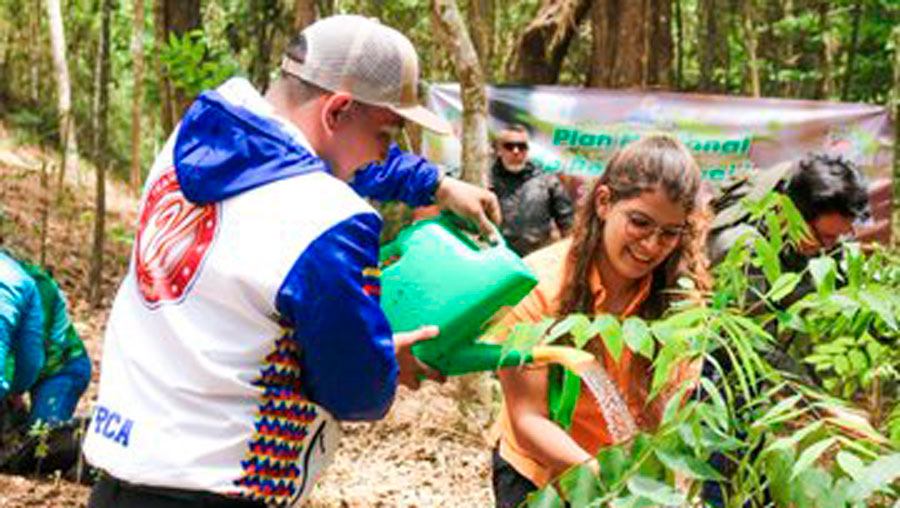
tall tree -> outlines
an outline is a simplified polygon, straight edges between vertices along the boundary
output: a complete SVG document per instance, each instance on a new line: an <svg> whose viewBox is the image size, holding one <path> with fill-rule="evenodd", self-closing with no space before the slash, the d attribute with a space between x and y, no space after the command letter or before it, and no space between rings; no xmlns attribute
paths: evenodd
<svg viewBox="0 0 900 508"><path fill-rule="evenodd" d="M192 30L201 27L202 20L200 9L200 0L156 0L155 10L156 42L157 48L161 48L168 44L169 34L173 34L180 37ZM188 106L189 99L184 91L175 87L161 61L157 60L160 86L162 98L161 105L161 121L164 132L168 134L179 120ZM160 53L157 49L156 54Z"/></svg>
<svg viewBox="0 0 900 508"><path fill-rule="evenodd" d="M753 14L754 10L753 0L740 0L742 13L741 14L743 30L743 38L747 53L747 70L749 74L750 92L753 97L761 97L761 92L758 57L757 52L758 41Z"/></svg>
<svg viewBox="0 0 900 508"><path fill-rule="evenodd" d="M144 34L144 19L145 13L144 0L135 0L134 5L133 33L131 50L132 56L134 77L131 124L131 155L130 186L135 193L139 193L141 182L141 125L143 97L144 62L143 38Z"/></svg>
<svg viewBox="0 0 900 508"><path fill-rule="evenodd" d="M112 7L112 0L101 0L101 19L99 63L99 92L98 123L99 129L96 157L97 161L93 242L92 247L90 277L89 285L91 304L99 308L102 298L102 275L103 253L105 234L105 180L109 158L105 147L107 143L110 69L110 22Z"/></svg>
<svg viewBox="0 0 900 508"><path fill-rule="evenodd" d="M527 84L554 84L558 82L561 66L577 29L585 17L591 4L591 0L542 0L541 6L536 16L528 25L518 39L510 63L508 73L512 82Z"/></svg>
<svg viewBox="0 0 900 508"><path fill-rule="evenodd" d="M717 64L717 47L719 40L717 26L717 19L716 0L700 0L699 15L702 21L701 25L703 29L699 32L698 45L700 49L699 54L701 55L700 70L700 89L704 91L714 91L716 87L714 72Z"/></svg>
<svg viewBox="0 0 900 508"><path fill-rule="evenodd" d="M494 15L493 0L469 0L468 19L468 24L472 36L472 40L476 53L481 64L484 75L489 81L492 73L492 67L491 63L493 54L494 34Z"/></svg>
<svg viewBox="0 0 900 508"><path fill-rule="evenodd" d="M61 192L66 173L76 174L78 170L78 151L75 133L74 115L71 110L71 89L66 51L65 35L59 0L46 0L45 4L48 16L51 39L51 48L58 91L58 103L59 129L63 155L63 162L60 166L58 177L58 187Z"/></svg>
<svg viewBox="0 0 900 508"><path fill-rule="evenodd" d="M855 62L857 56L859 36L861 21L863 16L864 0L856 0L853 10L851 40L847 52L847 61L843 85L841 92L841 100L845 101L849 99L850 86L854 72Z"/></svg>
<svg viewBox="0 0 900 508"><path fill-rule="evenodd" d="M460 83L463 106L462 179L475 184L485 185L489 154L487 120L487 96L484 76L474 45L463 20L456 0L432 0L432 18L436 34L448 49L455 66L458 79Z"/></svg>
<svg viewBox="0 0 900 508"><path fill-rule="evenodd" d="M626 0L594 0L592 11L592 52L591 71L588 78L588 86L595 86L612 88L635 87L643 88L656 85L667 86L671 81L672 46L671 27L671 0L630 1Z"/></svg>

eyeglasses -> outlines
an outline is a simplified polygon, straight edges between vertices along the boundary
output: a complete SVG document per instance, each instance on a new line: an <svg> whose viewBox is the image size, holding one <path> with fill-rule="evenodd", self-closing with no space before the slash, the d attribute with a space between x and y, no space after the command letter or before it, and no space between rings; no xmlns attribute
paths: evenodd
<svg viewBox="0 0 900 508"><path fill-rule="evenodd" d="M625 212L626 222L626 232L632 237L638 239L644 239L658 233L660 242L664 244L670 244L679 240L684 233L687 227L685 224L680 225L662 226L658 225L655 220L640 212L634 211Z"/></svg>
<svg viewBox="0 0 900 508"><path fill-rule="evenodd" d="M528 151L529 147L528 142L520 142L506 141L501 143L501 145L505 150L509 151L513 151L518 150L524 152Z"/></svg>

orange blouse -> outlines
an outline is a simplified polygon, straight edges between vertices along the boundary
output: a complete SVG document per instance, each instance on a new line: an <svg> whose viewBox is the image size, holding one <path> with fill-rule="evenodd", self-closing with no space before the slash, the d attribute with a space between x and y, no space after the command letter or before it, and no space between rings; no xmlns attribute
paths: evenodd
<svg viewBox="0 0 900 508"><path fill-rule="evenodd" d="M509 325L519 322L535 322L557 313L564 272L565 260L572 241L567 239L544 248L528 256L525 260L538 276L539 283L527 296L502 319L501 323ZM603 348L601 361L611 381L616 384L635 422L642 428L652 428L657 425L661 414L661 403L646 404L652 378L650 361L633 353L626 347L622 351L618 362ZM602 447L613 444L607 425L589 391L583 386L575 407L569 434L580 446L593 455ZM551 480L549 470L536 458L531 456L520 446L513 429L505 402L492 433L499 442L499 454L521 474L540 487ZM594 295L594 313L601 314L606 295L598 270L592 269L589 282ZM639 291L621 315L626 316L634 314L642 302L648 297L651 281L650 275L642 280Z"/></svg>

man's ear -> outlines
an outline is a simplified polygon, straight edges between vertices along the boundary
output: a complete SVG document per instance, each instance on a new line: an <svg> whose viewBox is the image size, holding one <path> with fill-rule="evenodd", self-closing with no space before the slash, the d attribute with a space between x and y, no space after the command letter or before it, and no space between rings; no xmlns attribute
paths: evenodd
<svg viewBox="0 0 900 508"><path fill-rule="evenodd" d="M353 95L345 92L336 92L324 98L325 103L321 110L321 121L324 128L328 134L332 134L336 130L341 117L347 113L352 105L353 101Z"/></svg>
<svg viewBox="0 0 900 508"><path fill-rule="evenodd" d="M608 213L611 207L611 191L609 187L605 185L599 185L594 194L594 202L595 212L601 220L605 220Z"/></svg>

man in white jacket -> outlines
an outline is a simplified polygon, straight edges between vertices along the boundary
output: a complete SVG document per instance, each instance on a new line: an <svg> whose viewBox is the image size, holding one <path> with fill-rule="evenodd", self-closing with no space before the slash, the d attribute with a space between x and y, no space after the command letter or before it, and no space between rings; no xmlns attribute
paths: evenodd
<svg viewBox="0 0 900 508"><path fill-rule="evenodd" d="M286 50L279 78L263 98L246 80L235 78L199 97L156 159L144 190L130 268L117 296L107 325L97 405L84 448L90 463L104 471L89 500L89 507L221 507L287 506L301 503L334 452L339 430L336 420L378 420L389 410L398 381L416 387L420 378L436 375L410 356L409 345L438 333L434 326L394 336L379 305L378 245L381 219L361 196L402 200L416 207L436 201L490 229L488 218L499 221L497 199L485 190L440 175L432 164L389 143L407 119L439 132L449 132L446 123L417 104L417 56L407 37L372 20L356 16L334 16L313 24Z"/></svg>

